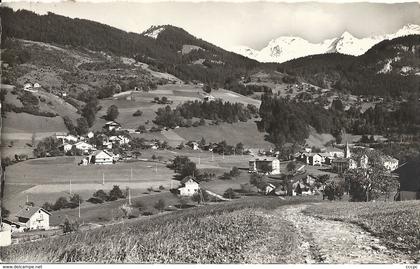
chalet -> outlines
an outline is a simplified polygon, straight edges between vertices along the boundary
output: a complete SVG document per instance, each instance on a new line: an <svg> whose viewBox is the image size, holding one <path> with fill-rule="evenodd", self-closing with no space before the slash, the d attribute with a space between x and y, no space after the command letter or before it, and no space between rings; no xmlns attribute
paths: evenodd
<svg viewBox="0 0 420 269"><path fill-rule="evenodd" d="M274 184L269 183L267 184L262 188L261 192L262 192L266 195L267 195L272 192L276 189L276 186L272 185Z"/></svg>
<svg viewBox="0 0 420 269"><path fill-rule="evenodd" d="M34 83L33 87L37 89L41 88L41 85L38 83Z"/></svg>
<svg viewBox="0 0 420 269"><path fill-rule="evenodd" d="M89 163L102 165L103 164L113 164L115 163L115 159L114 154L105 150L98 150L93 153L93 154L89 156Z"/></svg>
<svg viewBox="0 0 420 269"><path fill-rule="evenodd" d="M118 123L114 121L110 121L106 123L103 127L104 130L109 131L115 130L117 131L121 130L121 124Z"/></svg>
<svg viewBox="0 0 420 269"><path fill-rule="evenodd" d="M25 86L22 88L26 91L31 90L33 86L31 83L27 83L23 85Z"/></svg>
<svg viewBox="0 0 420 269"><path fill-rule="evenodd" d="M280 174L280 161L275 157L257 157L249 161L249 172L253 173L254 172L260 173L275 174Z"/></svg>
<svg viewBox="0 0 420 269"><path fill-rule="evenodd" d="M24 226L20 223L12 221L7 219L3 219L2 222L7 225L9 229L10 229L12 233L17 232L23 232L24 230Z"/></svg>
<svg viewBox="0 0 420 269"><path fill-rule="evenodd" d="M399 175L399 181L400 185L399 190L396 196L396 200L402 201L405 200L420 200L420 158L406 162L395 170L392 172Z"/></svg>
<svg viewBox="0 0 420 269"><path fill-rule="evenodd" d="M49 228L49 218L51 214L47 211L42 208L38 207L26 207L19 211L16 215L18 222L27 229L30 230L41 229L48 230Z"/></svg>
<svg viewBox="0 0 420 269"><path fill-rule="evenodd" d="M199 150L200 148L198 143L193 141L191 142L188 143L188 144L191 148L193 150Z"/></svg>
<svg viewBox="0 0 420 269"><path fill-rule="evenodd" d="M321 166L325 159L320 154L316 153L311 153L307 155L307 164L314 166L319 165L317 166Z"/></svg>
<svg viewBox="0 0 420 269"><path fill-rule="evenodd" d="M381 156L380 159L381 164L389 171L393 171L398 168L399 162L399 160L387 155L383 156Z"/></svg>
<svg viewBox="0 0 420 269"><path fill-rule="evenodd" d="M95 148L90 144L83 141L80 141L73 145L78 149L81 150L85 153L89 152L91 150Z"/></svg>
<svg viewBox="0 0 420 269"><path fill-rule="evenodd" d="M181 187L178 188L179 194L182 196L192 196L196 193L198 193L199 189L200 189L199 184L195 179L194 177L188 176L181 181Z"/></svg>
<svg viewBox="0 0 420 269"><path fill-rule="evenodd" d="M89 138L93 138L94 136L94 134L91 130L89 133L88 131L87 137Z"/></svg>
<svg viewBox="0 0 420 269"><path fill-rule="evenodd" d="M77 142L78 140L79 139L75 136L70 134L67 134L62 132L58 132L54 134L56 139L61 141L64 142Z"/></svg>
<svg viewBox="0 0 420 269"><path fill-rule="evenodd" d="M67 152L71 150L73 145L72 145L68 143L63 143L60 147L59 145L59 149L64 152L66 153Z"/></svg>
<svg viewBox="0 0 420 269"><path fill-rule="evenodd" d="M128 144L130 140L128 137L120 135L116 136L110 136L108 140L109 140L109 142L113 143L117 143L121 145L126 144Z"/></svg>

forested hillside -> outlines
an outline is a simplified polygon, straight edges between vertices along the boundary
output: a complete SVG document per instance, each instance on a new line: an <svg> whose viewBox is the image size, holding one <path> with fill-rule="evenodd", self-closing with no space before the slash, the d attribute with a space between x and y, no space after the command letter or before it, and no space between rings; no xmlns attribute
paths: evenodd
<svg viewBox="0 0 420 269"><path fill-rule="evenodd" d="M76 47L81 47L96 51L102 51L120 56L127 56L148 64L153 68L170 73L186 81L197 80L213 85L223 85L227 78L236 77L263 65L253 60L224 50L189 34L182 29L168 25L162 26L164 30L160 32L156 39L145 35L130 33L105 25L96 22L80 19L73 19L51 13L44 15L38 15L32 12L24 10L19 10L15 12L9 8L1 7L0 12L3 30L2 39L2 46L8 45L4 41L8 38L17 38ZM202 48L184 54L183 49L185 45Z"/></svg>

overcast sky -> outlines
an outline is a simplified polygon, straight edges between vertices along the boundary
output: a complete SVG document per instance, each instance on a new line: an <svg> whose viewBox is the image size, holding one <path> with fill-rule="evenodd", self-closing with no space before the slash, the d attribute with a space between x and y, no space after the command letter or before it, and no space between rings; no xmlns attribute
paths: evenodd
<svg viewBox="0 0 420 269"><path fill-rule="evenodd" d="M198 0L191 2L158 2L151 0L140 0L129 2L117 2L111 1L96 3L84 1L74 1L47 3L11 2L3 4L16 9L26 9L43 14L49 11L74 18L83 18L100 22L128 31L141 32L153 25L171 24L183 28L192 34L215 44L226 48L238 45L244 45L259 49L265 46L270 40L283 35L293 35L302 37L314 42L338 36L347 31L357 37L394 32L407 23L420 24L420 6L419 2L403 3L326 3L334 0L327 0L323 3L315 2L289 3L276 1L268 2L252 2L234 3L240 0L205 2ZM298 0L291 0L288 2L302 2ZM397 0L387 2L403 2Z"/></svg>

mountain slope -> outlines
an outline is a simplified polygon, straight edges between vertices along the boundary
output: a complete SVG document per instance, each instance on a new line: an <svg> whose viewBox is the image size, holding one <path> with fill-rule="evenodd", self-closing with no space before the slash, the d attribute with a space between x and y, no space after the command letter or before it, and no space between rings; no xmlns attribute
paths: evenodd
<svg viewBox="0 0 420 269"><path fill-rule="evenodd" d="M258 62L234 53L226 51L205 41L196 38L180 28L167 25L156 27L142 34L129 33L103 24L81 19L72 19L51 13L44 15L38 15L32 12L24 10L19 10L15 12L9 8L1 7L0 12L3 30L2 45L7 38L17 38L76 47L82 47L96 51L102 51L119 56L126 56L147 64L152 68L175 75L184 81L198 80L204 82L222 85L227 77L234 77L260 66ZM182 54L183 46L194 46L202 48L201 50L194 50L186 54ZM157 33L151 33L157 29L161 30Z"/></svg>
<svg viewBox="0 0 420 269"><path fill-rule="evenodd" d="M350 32L345 32L339 37L325 40L319 43L312 43L302 38L298 37L288 36L280 37L269 42L269 44L260 51L245 47L246 46L241 46L231 49L233 51L255 60L262 62L276 62L281 63L290 60L310 55L329 53L338 53L356 56L362 55L363 54L376 44L384 40L388 40L404 36L416 34L420 34L420 25L407 24L395 33L362 38L356 38Z"/></svg>
<svg viewBox="0 0 420 269"><path fill-rule="evenodd" d="M339 90L348 91L354 94L390 96L399 96L409 93L414 93L420 91L420 35L412 35L383 41L374 46L361 56L353 56L334 53L315 55L305 57L280 64L279 70L298 76L307 81L320 87L335 88Z"/></svg>

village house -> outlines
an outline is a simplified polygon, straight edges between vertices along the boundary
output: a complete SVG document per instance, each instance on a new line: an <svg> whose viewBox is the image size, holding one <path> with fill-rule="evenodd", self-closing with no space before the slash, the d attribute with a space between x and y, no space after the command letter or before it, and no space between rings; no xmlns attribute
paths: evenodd
<svg viewBox="0 0 420 269"><path fill-rule="evenodd" d="M27 83L23 85L25 86L22 88L26 91L31 90L33 86L31 83Z"/></svg>
<svg viewBox="0 0 420 269"><path fill-rule="evenodd" d="M72 145L68 143L63 143L60 147L59 145L59 149L64 152L66 153L67 152L71 150L73 145Z"/></svg>
<svg viewBox="0 0 420 269"><path fill-rule="evenodd" d="M37 89L41 88L41 85L38 83L34 83L33 87Z"/></svg>
<svg viewBox="0 0 420 269"><path fill-rule="evenodd" d="M399 160L387 155L380 157L380 160L383 166L389 171L393 171L398 168L399 162Z"/></svg>
<svg viewBox="0 0 420 269"><path fill-rule="evenodd" d="M257 157L249 161L249 172L252 173L256 172L259 173L276 174L280 174L280 161L275 157Z"/></svg>
<svg viewBox="0 0 420 269"><path fill-rule="evenodd" d="M88 131L87 138L89 138L89 139L94 137L94 134L91 130L89 133Z"/></svg>
<svg viewBox="0 0 420 269"><path fill-rule="evenodd" d="M120 135L117 136L110 136L108 140L110 141L108 142L114 143L112 144L117 143L121 145L127 144L131 141L130 140L128 137Z"/></svg>
<svg viewBox="0 0 420 269"><path fill-rule="evenodd" d="M269 183L265 185L261 191L262 192L266 195L270 194L272 192L276 189L276 186L270 183Z"/></svg>
<svg viewBox="0 0 420 269"><path fill-rule="evenodd" d="M320 154L316 153L309 153L307 157L307 164L314 166L319 165L317 166L322 166L323 160L325 160Z"/></svg>
<svg viewBox="0 0 420 269"><path fill-rule="evenodd" d="M80 141L73 145L76 147L76 148L84 152L84 153L88 153L89 151L94 149L94 147L90 144L83 141Z"/></svg>
<svg viewBox="0 0 420 269"><path fill-rule="evenodd" d="M22 209L16 214L17 220L26 230L30 230L41 229L48 230L49 228L49 218L51 214L47 211L42 208L38 207L26 207Z"/></svg>
<svg viewBox="0 0 420 269"><path fill-rule="evenodd" d="M114 154L106 150L97 150L88 157L89 159L89 163L96 164L100 164L98 165L105 164L113 164L115 163L115 159Z"/></svg>
<svg viewBox="0 0 420 269"><path fill-rule="evenodd" d="M407 200L420 200L420 160L419 158L409 161L405 163L392 172L399 175L399 184L400 182L399 190L396 196L396 200L400 201Z"/></svg>
<svg viewBox="0 0 420 269"><path fill-rule="evenodd" d="M114 121L110 121L106 123L103 127L104 130L109 131L115 130L117 131L121 130L121 124L118 123Z"/></svg>
<svg viewBox="0 0 420 269"><path fill-rule="evenodd" d="M10 229L12 233L17 232L24 232L24 226L22 226L22 224L17 222L6 219L4 219L2 220L3 224L6 224L8 229Z"/></svg>
<svg viewBox="0 0 420 269"><path fill-rule="evenodd" d="M185 177L181 182L181 186L178 189L179 195L184 196L192 196L196 193L198 193L199 189L200 189L199 184L195 179L194 177L188 176L189 177Z"/></svg>
<svg viewBox="0 0 420 269"><path fill-rule="evenodd" d="M190 146L192 150L199 150L200 148L198 143L193 141L192 141L188 143L188 146Z"/></svg>
<svg viewBox="0 0 420 269"><path fill-rule="evenodd" d="M55 137L58 141L59 140L64 143L65 142L77 142L78 140L79 139L75 136L70 134L68 134L61 132L57 132L56 134L55 132Z"/></svg>

